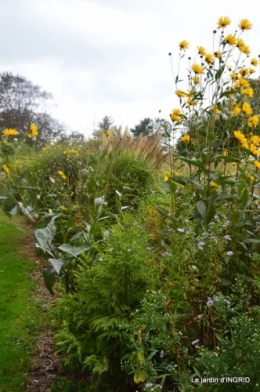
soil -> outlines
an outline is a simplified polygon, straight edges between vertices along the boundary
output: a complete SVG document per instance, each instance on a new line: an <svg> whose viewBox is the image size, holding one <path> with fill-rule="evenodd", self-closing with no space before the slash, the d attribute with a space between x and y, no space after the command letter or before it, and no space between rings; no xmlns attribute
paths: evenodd
<svg viewBox="0 0 260 392"><path fill-rule="evenodd" d="M53 338L54 332L51 328L50 323L46 320L46 325L38 337L37 340L35 353L31 360L30 382L27 385L26 390L32 392L50 392L50 388L54 377L62 377L61 357L55 354L55 346ZM37 284L37 288L33 295L32 299L40 304L43 312L57 299L57 294L51 295L46 288L43 279L42 271L48 266L45 260L36 254L35 241L32 229L28 237L28 238L23 246L22 251L29 259L35 263L35 269L30 274L32 278Z"/></svg>

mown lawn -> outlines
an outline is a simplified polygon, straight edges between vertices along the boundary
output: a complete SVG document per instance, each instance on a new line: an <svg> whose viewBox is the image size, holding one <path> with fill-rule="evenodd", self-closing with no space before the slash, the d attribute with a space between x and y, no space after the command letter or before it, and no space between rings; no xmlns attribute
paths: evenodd
<svg viewBox="0 0 260 392"><path fill-rule="evenodd" d="M7 219L0 210L0 392L16 392L25 391L25 384L29 376L29 371L30 359L33 353L36 338L42 323L42 317L41 313L32 297L35 288L35 284L31 279L29 273L34 267L33 263L26 258L22 253L21 249L23 242L27 235L11 225L9 219Z"/></svg>

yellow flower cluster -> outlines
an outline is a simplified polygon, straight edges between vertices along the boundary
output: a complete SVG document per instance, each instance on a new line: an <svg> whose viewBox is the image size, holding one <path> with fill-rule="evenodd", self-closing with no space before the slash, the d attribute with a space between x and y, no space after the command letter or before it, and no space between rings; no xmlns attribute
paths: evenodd
<svg viewBox="0 0 260 392"><path fill-rule="evenodd" d="M211 181L210 184L210 186L216 189L219 188L219 184L215 183L217 182Z"/></svg>

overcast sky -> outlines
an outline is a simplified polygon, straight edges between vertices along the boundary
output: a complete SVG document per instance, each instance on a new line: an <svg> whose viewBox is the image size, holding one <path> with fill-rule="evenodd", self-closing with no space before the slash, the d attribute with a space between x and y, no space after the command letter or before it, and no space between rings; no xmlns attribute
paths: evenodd
<svg viewBox="0 0 260 392"><path fill-rule="evenodd" d="M230 16L232 23L227 31L234 33L241 18L248 18L253 24L253 29L243 33L244 41L250 46L252 57L257 57L260 52L260 21L255 0L220 0L216 1L202 0L0 0L0 54L0 72L11 72L25 77L45 90L53 93L57 107L52 109L52 115L69 126L73 130L77 130L89 136L96 125L105 115L112 116L116 125L132 127L146 117L157 118L161 109L161 117L168 119L170 111L178 104L174 95L175 88L168 53L172 52L174 67L177 71L178 59L178 43L184 39L189 41L192 55L196 53L196 46L203 45L208 52L212 52L212 33L220 16Z"/></svg>

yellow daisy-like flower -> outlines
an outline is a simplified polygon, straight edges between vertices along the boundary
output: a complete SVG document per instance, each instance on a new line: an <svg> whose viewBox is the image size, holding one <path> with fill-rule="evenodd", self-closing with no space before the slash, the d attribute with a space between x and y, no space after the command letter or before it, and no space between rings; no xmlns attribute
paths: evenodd
<svg viewBox="0 0 260 392"><path fill-rule="evenodd" d="M11 129L6 129L3 131L2 132L2 136L8 136L6 137L10 136L14 136L18 135L18 133L15 129L9 128Z"/></svg>
<svg viewBox="0 0 260 392"><path fill-rule="evenodd" d="M255 144L251 144L250 147L250 152L255 155L258 155L259 153L259 152L256 145Z"/></svg>
<svg viewBox="0 0 260 392"><path fill-rule="evenodd" d="M205 55L205 59L206 63L208 63L210 65L214 64L214 56L212 54L208 53Z"/></svg>
<svg viewBox="0 0 260 392"><path fill-rule="evenodd" d="M246 138L244 134L240 131L234 131L234 135L236 139L238 139L242 147L249 149L248 148L248 143Z"/></svg>
<svg viewBox="0 0 260 392"><path fill-rule="evenodd" d="M220 17L218 20L217 25L217 29L226 28L229 24L230 26L231 22L230 18L225 16L226 17Z"/></svg>
<svg viewBox="0 0 260 392"><path fill-rule="evenodd" d="M180 42L179 45L180 50L185 50L189 48L189 43L185 40L184 40Z"/></svg>
<svg viewBox="0 0 260 392"><path fill-rule="evenodd" d="M65 174L64 175L63 171L59 170L58 173L62 178L62 179L66 180L67 178Z"/></svg>
<svg viewBox="0 0 260 392"><path fill-rule="evenodd" d="M236 44L239 50L241 51L241 50L245 45L244 41L242 40L244 39L238 38Z"/></svg>
<svg viewBox="0 0 260 392"><path fill-rule="evenodd" d="M182 136L181 139L183 142L188 143L192 140L191 139L190 135L186 134Z"/></svg>
<svg viewBox="0 0 260 392"><path fill-rule="evenodd" d="M254 92L252 88L251 87L247 87L249 88L243 89L239 92L243 95L246 95L252 98L254 96Z"/></svg>
<svg viewBox="0 0 260 392"><path fill-rule="evenodd" d="M2 167L2 170L7 174L11 173L10 172L9 167L8 169L7 165L4 164Z"/></svg>
<svg viewBox="0 0 260 392"><path fill-rule="evenodd" d="M240 68L238 72L239 72L240 75L244 77L248 75L250 74L248 73L250 73L248 68Z"/></svg>
<svg viewBox="0 0 260 392"><path fill-rule="evenodd" d="M248 80L243 78L244 77L239 77L239 82L241 87L242 86L246 88L250 87L250 84Z"/></svg>
<svg viewBox="0 0 260 392"><path fill-rule="evenodd" d="M250 128L254 128L258 125L259 121L259 117L256 115L249 117L248 121L248 125Z"/></svg>
<svg viewBox="0 0 260 392"><path fill-rule="evenodd" d="M198 46L198 54L202 56L205 56L206 55L206 51L204 47L200 46Z"/></svg>
<svg viewBox="0 0 260 392"><path fill-rule="evenodd" d="M260 169L260 162L258 161L254 161L254 166L255 164L256 168Z"/></svg>
<svg viewBox="0 0 260 392"><path fill-rule="evenodd" d="M211 181L210 184L210 186L216 189L219 188L219 184L215 183L217 182Z"/></svg>
<svg viewBox="0 0 260 392"><path fill-rule="evenodd" d="M220 50L216 50L218 51L214 52L215 57L219 59L222 57L222 54Z"/></svg>
<svg viewBox="0 0 260 392"><path fill-rule="evenodd" d="M204 71L202 66L198 64L193 64L191 68L192 68L193 72L196 74L204 74Z"/></svg>
<svg viewBox="0 0 260 392"><path fill-rule="evenodd" d="M175 93L178 97L183 98L187 95L181 90L176 90Z"/></svg>
<svg viewBox="0 0 260 392"><path fill-rule="evenodd" d="M242 31L247 30L253 29L252 28L252 23L247 19L244 19L240 20L240 22L238 26Z"/></svg>
<svg viewBox="0 0 260 392"><path fill-rule="evenodd" d="M192 76L192 79L195 85L196 84L200 84L200 78L198 76L194 76L193 78Z"/></svg>
<svg viewBox="0 0 260 392"><path fill-rule="evenodd" d="M234 116L236 116L240 114L241 110L239 107L240 106L235 106L233 110L231 111L231 115Z"/></svg>
<svg viewBox="0 0 260 392"><path fill-rule="evenodd" d="M249 174L248 173L247 177L250 181L254 181L255 177L253 175Z"/></svg>
<svg viewBox="0 0 260 392"><path fill-rule="evenodd" d="M163 178L165 182L168 182L169 178L166 174Z"/></svg>
<svg viewBox="0 0 260 392"><path fill-rule="evenodd" d="M249 70L250 74L257 72L254 70L256 69L251 68Z"/></svg>
<svg viewBox="0 0 260 392"><path fill-rule="evenodd" d="M38 129L37 127L33 122L30 126L30 130L31 134L33 137L37 137L38 135Z"/></svg>
<svg viewBox="0 0 260 392"><path fill-rule="evenodd" d="M242 109L243 113L244 113L249 116L250 115L252 114L252 109L250 105L246 102L244 102L242 106Z"/></svg>
<svg viewBox="0 0 260 392"><path fill-rule="evenodd" d="M196 106L197 102L196 104L196 100L195 102L191 97L189 98L188 98L186 102L187 106Z"/></svg>
<svg viewBox="0 0 260 392"><path fill-rule="evenodd" d="M256 67L258 64L258 60L256 58L252 58L250 62L251 64L252 65Z"/></svg>
<svg viewBox="0 0 260 392"><path fill-rule="evenodd" d="M112 134L111 131L107 130L106 129L105 133L107 137L111 137Z"/></svg>
<svg viewBox="0 0 260 392"><path fill-rule="evenodd" d="M236 37L232 34L230 34L225 37L225 41L228 45L232 46L236 45L237 41Z"/></svg>
<svg viewBox="0 0 260 392"><path fill-rule="evenodd" d="M250 139L250 142L256 145L257 146L259 146L260 144L260 137L257 135L252 135Z"/></svg>
<svg viewBox="0 0 260 392"><path fill-rule="evenodd" d="M230 76L232 80L232 81L236 81L238 78L238 74L236 73L231 73Z"/></svg>
<svg viewBox="0 0 260 392"><path fill-rule="evenodd" d="M173 109L172 113L170 115L171 120L175 122L180 122L182 118L182 113L180 109Z"/></svg>
<svg viewBox="0 0 260 392"><path fill-rule="evenodd" d="M230 153L226 150L223 151L223 156L228 156L229 154Z"/></svg>
<svg viewBox="0 0 260 392"><path fill-rule="evenodd" d="M211 109L214 113L218 114L221 113L221 109L220 111L216 106L212 106Z"/></svg>
<svg viewBox="0 0 260 392"><path fill-rule="evenodd" d="M248 55L250 54L250 49L248 45L245 45L241 47L240 51L245 54Z"/></svg>

